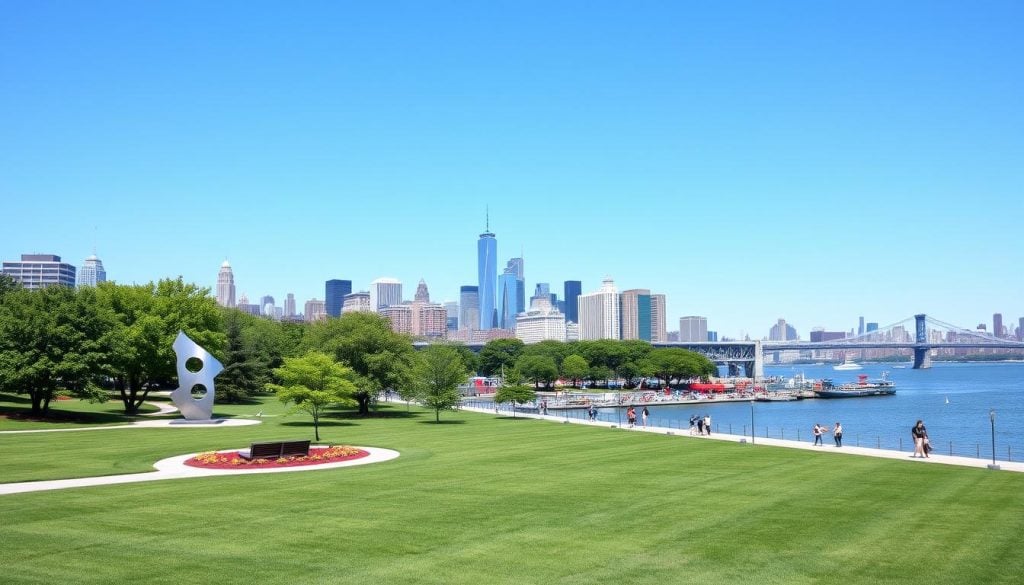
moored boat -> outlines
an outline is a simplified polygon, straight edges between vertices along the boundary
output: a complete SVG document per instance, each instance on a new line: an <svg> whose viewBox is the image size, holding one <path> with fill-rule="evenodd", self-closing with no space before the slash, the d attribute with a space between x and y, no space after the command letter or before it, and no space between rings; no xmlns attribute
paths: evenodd
<svg viewBox="0 0 1024 585"><path fill-rule="evenodd" d="M848 383L837 386L833 385L830 380L823 381L822 387L814 391L819 398L839 398L892 395L896 394L895 383L888 379L887 374L884 371L880 380L869 380L866 374L858 375L858 381L854 383Z"/></svg>

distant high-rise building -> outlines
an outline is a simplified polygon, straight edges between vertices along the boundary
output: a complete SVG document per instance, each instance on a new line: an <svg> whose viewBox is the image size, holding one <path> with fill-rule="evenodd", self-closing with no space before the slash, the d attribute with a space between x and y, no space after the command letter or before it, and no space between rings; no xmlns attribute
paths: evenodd
<svg viewBox="0 0 1024 585"><path fill-rule="evenodd" d="M517 308L519 304L517 294L519 287L519 282L514 272L510 272L506 268L506 272L499 276L498 281L498 320L497 327L505 329L514 329L516 324Z"/></svg>
<svg viewBox="0 0 1024 585"><path fill-rule="evenodd" d="M372 312L370 297L370 293L364 291L348 294L343 298L342 313L359 312Z"/></svg>
<svg viewBox="0 0 1024 585"><path fill-rule="evenodd" d="M666 326L667 318L666 295L662 294L653 294L650 296L651 310L651 341L657 343L667 341L667 335Z"/></svg>
<svg viewBox="0 0 1024 585"><path fill-rule="evenodd" d="M275 314L275 300L273 296L269 295L266 295L261 298L260 304L261 310L261 314L264 316L273 318Z"/></svg>
<svg viewBox="0 0 1024 585"><path fill-rule="evenodd" d="M293 293L287 293L286 298L284 304L283 313L283 317L287 319L295 318L296 312L295 298Z"/></svg>
<svg viewBox="0 0 1024 585"><path fill-rule="evenodd" d="M872 332L877 331L879 327L877 322L870 322L866 323L865 333L869 333Z"/></svg>
<svg viewBox="0 0 1024 585"><path fill-rule="evenodd" d="M216 293L217 299L217 303L222 306L231 308L236 306L236 300L235 295L236 291L234 281L232 268L226 259L222 264L218 274Z"/></svg>
<svg viewBox="0 0 1024 585"><path fill-rule="evenodd" d="M378 311L382 308L387 306L401 304L402 300L402 283L396 279L383 277L372 281L370 287L370 301L371 307L374 311Z"/></svg>
<svg viewBox="0 0 1024 585"><path fill-rule="evenodd" d="M579 296L579 339L583 340L602 339L618 339L620 335L620 311L619 296L613 280L606 276L599 291Z"/></svg>
<svg viewBox="0 0 1024 585"><path fill-rule="evenodd" d="M505 273L512 273L516 275L516 299L517 303L515 309L516 314L521 313L525 311L525 291L524 268L524 261L522 257L509 259L505 269Z"/></svg>
<svg viewBox="0 0 1024 585"><path fill-rule="evenodd" d="M489 216L486 231L479 236L478 243L478 291L479 313L479 330L485 330L495 328L497 316L496 304L497 272L497 246L495 234L489 231Z"/></svg>
<svg viewBox="0 0 1024 585"><path fill-rule="evenodd" d="M397 333L408 335L413 335L413 308L410 302L403 304L393 304L377 309L379 313L390 321L392 330Z"/></svg>
<svg viewBox="0 0 1024 585"><path fill-rule="evenodd" d="M78 272L78 287L89 286L95 287L98 284L106 281L106 273L101 260L94 254L86 258L82 267Z"/></svg>
<svg viewBox="0 0 1024 585"><path fill-rule="evenodd" d="M1002 313L993 313L993 322L992 335L999 337L1003 337L1005 333L1003 326Z"/></svg>
<svg viewBox="0 0 1024 585"><path fill-rule="evenodd" d="M239 298L235 308L245 313L256 316L260 316L262 312L261 304L255 303L250 304L249 300L246 294L243 292Z"/></svg>
<svg viewBox="0 0 1024 585"><path fill-rule="evenodd" d="M62 262L60 256L47 254L21 254L21 261L3 261L2 266L2 273L21 283L26 289L33 290L57 285L74 288L76 283L76 267L72 265Z"/></svg>
<svg viewBox="0 0 1024 585"><path fill-rule="evenodd" d="M679 327L678 341L683 342L703 342L708 341L707 318L702 316L685 316L680 318Z"/></svg>
<svg viewBox="0 0 1024 585"><path fill-rule="evenodd" d="M578 298L582 293L582 286L581 281L571 280L564 281L564 285L565 313L565 317L567 321L577 323L579 318L578 313Z"/></svg>
<svg viewBox="0 0 1024 585"><path fill-rule="evenodd" d="M715 331L708 331L707 334L707 341L710 342L717 342L718 340L718 333Z"/></svg>
<svg viewBox="0 0 1024 585"><path fill-rule="evenodd" d="M863 335L865 332L865 319L862 315L861 317L859 317L858 335Z"/></svg>
<svg viewBox="0 0 1024 585"><path fill-rule="evenodd" d="M625 340L642 340L651 341L651 306L650 289L631 289L620 293L620 328L621 338Z"/></svg>
<svg viewBox="0 0 1024 585"><path fill-rule="evenodd" d="M461 330L477 330L480 322L479 315L479 303L478 286L465 285L460 287L460 305L459 326Z"/></svg>
<svg viewBox="0 0 1024 585"><path fill-rule="evenodd" d="M430 301L429 295L429 291L424 279L422 277L418 284L416 291L414 295L414 302L418 302L429 303Z"/></svg>
<svg viewBox="0 0 1024 585"><path fill-rule="evenodd" d="M515 330L517 338L528 344L547 340L566 341L566 326L564 315L551 306L549 300L543 296L536 296L532 299L530 309L516 317Z"/></svg>
<svg viewBox="0 0 1024 585"><path fill-rule="evenodd" d="M797 334L795 328L787 324L785 319L781 318L777 320L777 324L771 327L769 334L769 340L774 341L786 341L799 339Z"/></svg>
<svg viewBox="0 0 1024 585"><path fill-rule="evenodd" d="M322 321L326 319L325 301L316 299L311 299L306 302L304 308L304 319L308 322Z"/></svg>
<svg viewBox="0 0 1024 585"><path fill-rule="evenodd" d="M1017 337L1018 341L1024 341L1024 317L1019 318L1019 323L1017 331Z"/></svg>
<svg viewBox="0 0 1024 585"><path fill-rule="evenodd" d="M325 308L327 316L332 317L336 317L340 316L342 307L344 300L344 296L352 293L352 282L348 280L332 279L325 282Z"/></svg>
<svg viewBox="0 0 1024 585"><path fill-rule="evenodd" d="M550 300L550 287L549 283L540 282L535 285L534 297L546 297Z"/></svg>
<svg viewBox="0 0 1024 585"><path fill-rule="evenodd" d="M445 301L443 304L446 310L446 315L447 329L450 331L457 331L459 328L459 306L458 302L452 301Z"/></svg>

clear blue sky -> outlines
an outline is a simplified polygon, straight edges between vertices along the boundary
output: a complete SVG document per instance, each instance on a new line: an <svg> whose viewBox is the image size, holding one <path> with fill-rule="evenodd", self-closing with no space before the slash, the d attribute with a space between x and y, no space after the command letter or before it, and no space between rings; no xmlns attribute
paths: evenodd
<svg viewBox="0 0 1024 585"><path fill-rule="evenodd" d="M358 290L380 275L398 277L410 297L419 278L426 278L434 300L456 299L459 285L476 283L476 242L488 204L502 262L524 250L527 285L578 278L590 292L609 274L621 289L640 287L667 294L670 331L682 315L703 314L721 335L762 337L783 316L806 338L812 325L848 331L860 315L885 325L920 311L969 328L1001 311L1009 322L1024 315L1022 221L1024 206L1024 5L1019 2L372 2L5 2L0 3L0 258L15 259L23 252L53 252L78 265L95 248L113 280L138 283L173 275L213 288L221 261L232 261L239 293L321 299L326 278L351 279Z"/></svg>

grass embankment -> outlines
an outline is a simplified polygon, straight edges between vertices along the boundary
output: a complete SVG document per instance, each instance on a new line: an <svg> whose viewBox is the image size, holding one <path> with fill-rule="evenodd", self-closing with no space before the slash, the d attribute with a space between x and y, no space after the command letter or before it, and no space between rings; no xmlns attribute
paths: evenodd
<svg viewBox="0 0 1024 585"><path fill-rule="evenodd" d="M448 424L432 424L433 414L398 407L375 419L332 417L321 430L326 442L388 447L403 453L391 462L338 470L169 481L0 496L0 552L5 583L183 583L611 583L1016 583L1024 572L1024 550L1019 545L1024 523L1024 475L782 449L466 413L443 415ZM311 436L305 417L267 417L259 427L144 429L0 436L0 482L146 470L156 459L180 453L245 446L250 440ZM268 401L264 412L275 414L280 408Z"/></svg>

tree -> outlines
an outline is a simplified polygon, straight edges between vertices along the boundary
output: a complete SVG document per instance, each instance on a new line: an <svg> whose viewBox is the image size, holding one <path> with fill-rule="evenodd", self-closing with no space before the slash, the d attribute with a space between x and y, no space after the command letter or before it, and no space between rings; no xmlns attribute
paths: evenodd
<svg viewBox="0 0 1024 585"><path fill-rule="evenodd" d="M536 392L528 386L517 385L508 385L500 387L495 394L493 400L500 404L508 402L513 402L513 417L515 417L515 406L536 400Z"/></svg>
<svg viewBox="0 0 1024 585"><path fill-rule="evenodd" d="M191 339L214 355L220 355L227 338L223 332L222 315L208 289L185 282L180 278L172 280L164 279L155 284L141 285L119 285L112 283L102 283L96 288L102 307L113 311L115 321L110 333L110 356L108 370L120 395L127 414L135 414L146 399L150 388L159 384L172 382L176 376L176 357L172 345L178 331L184 331Z"/></svg>
<svg viewBox="0 0 1024 585"><path fill-rule="evenodd" d="M717 369L713 362L698 353L678 348L658 348L651 352L648 359L652 373L667 386L674 380L681 380L687 378L713 376Z"/></svg>
<svg viewBox="0 0 1024 585"><path fill-rule="evenodd" d="M29 395L33 415L44 416L58 389L63 388L94 399L97 395L93 382L100 373L108 353L110 315L100 308L93 289L77 290L60 286L54 286L32 291L21 289L4 292L0 310L0 378L8 389Z"/></svg>
<svg viewBox="0 0 1024 585"><path fill-rule="evenodd" d="M571 381L573 387L579 387L579 381L587 376L590 367L585 358L577 354L572 354L565 358L562 363L562 373L563 377Z"/></svg>
<svg viewBox="0 0 1024 585"><path fill-rule="evenodd" d="M427 347L419 353L414 375L414 386L416 390L416 398L424 405L435 410L435 422L439 422L439 414L441 410L455 410L460 402L460 396L457 389L458 385L466 382L468 373L459 352L451 346L440 344L435 344Z"/></svg>
<svg viewBox="0 0 1024 585"><path fill-rule="evenodd" d="M503 368L511 369L524 350L524 344L520 339L512 338L508 339L497 339L489 341L482 349L480 353L480 372L485 376L493 376L502 374Z"/></svg>
<svg viewBox="0 0 1024 585"><path fill-rule="evenodd" d="M400 391L410 383L410 378L416 355L410 339L391 330L390 323L386 318L375 313L351 312L337 318L314 324L307 330L302 342L304 347L330 354L355 372L357 389L355 396L359 406L359 415L368 416L370 406L375 404L380 392L387 389Z"/></svg>
<svg viewBox="0 0 1024 585"><path fill-rule="evenodd" d="M548 356L532 355L523 355L516 363L516 369L527 379L534 382L535 386L544 383L548 388L558 377L558 370L553 358Z"/></svg>
<svg viewBox="0 0 1024 585"><path fill-rule="evenodd" d="M464 344L458 343L450 343L448 345L457 351L462 359L468 372L472 375L480 371L480 358L478 354Z"/></svg>
<svg viewBox="0 0 1024 585"><path fill-rule="evenodd" d="M224 313L225 323L226 344L223 363L224 369L216 379L216 399L221 402L236 403L253 394L263 391L270 378L271 369L267 361L246 344L244 338L245 327L248 320L257 318L233 309L226 309Z"/></svg>
<svg viewBox="0 0 1024 585"><path fill-rule="evenodd" d="M320 352L311 352L301 357L285 358L282 366L273 370L274 375L280 380L280 384L266 383L266 389L277 393L280 402L293 404L292 411L303 411L312 415L316 442L320 440L318 429L320 418L326 408L335 404L354 405L353 396L357 389L352 381L353 374L350 369L338 363L328 355Z"/></svg>

